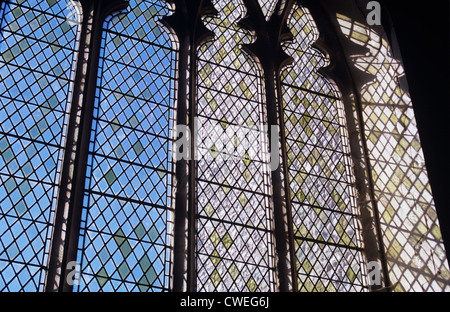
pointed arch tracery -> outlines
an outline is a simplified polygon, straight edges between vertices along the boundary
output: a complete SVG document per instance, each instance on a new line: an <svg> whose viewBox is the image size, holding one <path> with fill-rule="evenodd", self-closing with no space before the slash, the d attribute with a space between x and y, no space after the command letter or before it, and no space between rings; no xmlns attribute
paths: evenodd
<svg viewBox="0 0 450 312"><path fill-rule="evenodd" d="M324 4L301 6L300 1L236 0L181 0L83 1L10 1L0 1L0 245L0 290L151 291L363 291L390 287L389 278L398 282L395 289L444 289L448 273L409 96L396 81L402 68L392 56L388 42L370 28L339 13L334 24L347 39L369 51L366 55L347 55L355 46L343 52L347 65L332 73L358 77L355 82L338 81L343 84L343 97L334 83L319 72L330 63L326 55L313 47L320 37L317 25L306 7L316 10ZM178 125L188 125L193 159L178 161L172 160ZM384 284L373 287L366 281L364 261L383 262ZM81 265L80 284L67 286L71 260ZM376 78L364 85L351 66ZM423 274L410 270L409 266L434 267ZM268 125L279 128L279 137L273 141ZM279 152L279 165L273 170L270 157ZM400 222L399 215L409 215L406 223ZM322 13L335 10L330 4ZM434 280L423 287L423 279ZM109 14L129 6L119 14Z"/></svg>

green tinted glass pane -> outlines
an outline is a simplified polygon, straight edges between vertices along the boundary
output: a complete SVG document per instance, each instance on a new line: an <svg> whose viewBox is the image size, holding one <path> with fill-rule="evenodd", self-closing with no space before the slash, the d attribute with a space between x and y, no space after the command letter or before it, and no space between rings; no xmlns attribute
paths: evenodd
<svg viewBox="0 0 450 312"><path fill-rule="evenodd" d="M197 236L197 291L269 291L274 289L272 249L269 223L270 215L267 187L269 176L267 151L268 147L263 140L262 120L261 116L265 114L260 92L262 85L262 76L252 58L241 50L241 45L252 40L251 33L237 26L237 22L242 18L244 12L240 1L212 1L215 7L219 12L219 16L205 19L206 27L215 33L214 40L200 46L198 52L198 68L197 85L198 101L197 108L200 127L197 139L201 156L197 164Z"/></svg>

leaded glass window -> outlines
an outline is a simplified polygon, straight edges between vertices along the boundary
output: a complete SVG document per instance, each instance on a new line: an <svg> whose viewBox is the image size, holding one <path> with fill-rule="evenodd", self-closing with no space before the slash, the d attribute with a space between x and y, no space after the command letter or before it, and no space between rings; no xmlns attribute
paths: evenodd
<svg viewBox="0 0 450 312"><path fill-rule="evenodd" d="M78 291L159 291L168 289L171 258L170 252L171 190L173 169L171 156L172 142L172 123L174 104L173 86L175 51L168 33L157 20L170 13L163 1L130 1L130 10L110 17L104 24L100 64L85 191L85 205L80 236L78 260L81 265L81 275L83 279Z"/></svg>
<svg viewBox="0 0 450 312"><path fill-rule="evenodd" d="M0 11L0 78L0 244L0 291L42 291L44 282L54 213L57 199L61 164L64 148L66 126L72 91L75 63L79 32L78 24L71 22L66 18L71 1L28 1L2 1Z"/></svg>
<svg viewBox="0 0 450 312"><path fill-rule="evenodd" d="M404 72L381 28L360 23L367 17L351 0L340 9L319 1L273 0L89 0L9 0L0 2L0 291L121 291L160 292L177 290L253 292L262 291L320 291L447 290L450 276L410 97L399 79ZM373 285L373 265L378 266L381 282ZM192 145L178 148L179 138Z"/></svg>
<svg viewBox="0 0 450 312"><path fill-rule="evenodd" d="M289 27L294 36L294 41L285 47L286 52L294 58L294 64L282 71L282 84L284 115L286 131L287 158L289 170L289 182L291 191L292 211L295 235L295 248L300 291L340 291L361 290L364 285L361 263L360 242L356 220L358 214L352 184L353 180L351 170L346 124L339 93L334 85L318 73L318 69L327 66L327 61L320 51L312 47L319 35L316 25L307 9L294 5L289 21Z"/></svg>
<svg viewBox="0 0 450 312"><path fill-rule="evenodd" d="M360 71L371 74L373 79L362 86L361 91L364 125L364 134L370 154L375 193L378 199L380 222L391 280L395 283L395 289L400 292L409 289L416 291L433 291L448 287L445 280L450 274L447 263L440 230L428 177L411 99L409 94L399 82L399 78L406 74L399 60L395 59L391 48L385 36L350 18L339 14L337 18L342 33L353 43L366 48L369 52L365 55L352 55L354 66ZM423 280L430 280L434 276L434 283L426 284ZM410 268L411 265L421 270L417 271Z"/></svg>
<svg viewBox="0 0 450 312"><path fill-rule="evenodd" d="M261 8L262 12L266 18L267 21L273 13L274 10L277 3L277 1L275 0L258 0L258 2Z"/></svg>
<svg viewBox="0 0 450 312"><path fill-rule="evenodd" d="M215 32L215 40L200 46L198 54L198 104L197 108L199 127L198 139L200 156L197 167L197 266L198 270L197 287L198 291L269 291L273 289L273 258L271 224L269 177L267 144L262 127L265 119L261 73L256 63L239 46L244 43L248 43L253 39L249 32L240 28L235 24L245 15L245 8L240 1L213 1L219 12L218 17L206 19L206 26Z"/></svg>

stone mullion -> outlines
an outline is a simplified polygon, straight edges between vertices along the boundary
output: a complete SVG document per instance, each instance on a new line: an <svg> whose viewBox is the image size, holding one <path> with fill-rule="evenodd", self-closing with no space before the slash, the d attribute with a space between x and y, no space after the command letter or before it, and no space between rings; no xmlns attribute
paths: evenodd
<svg viewBox="0 0 450 312"><path fill-rule="evenodd" d="M196 210L196 191L195 187L196 167L195 159L196 151L194 122L196 115L196 97L197 84L196 80L197 68L197 49L202 42L211 38L214 34L205 27L200 19L204 16L217 13L209 0L171 0L171 4L175 5L175 12L170 16L164 18L163 22L174 31L178 39L179 48L176 66L177 70L177 108L175 121L177 125L187 126L190 136L188 140L191 144L188 151L181 151L185 155L189 155L188 159L181 159L176 161L175 188L174 255L174 263L172 271L172 290L176 292L188 291L192 292L196 291L196 261L195 248L196 222L195 218ZM177 133L176 141L180 139L182 135L188 135L188 133Z"/></svg>
<svg viewBox="0 0 450 312"><path fill-rule="evenodd" d="M280 73L282 67L290 63L293 59L284 53L282 49L282 42L291 38L292 34L288 31L286 22L294 1L278 1L270 19L266 21L257 0L243 0L248 10L247 16L239 23L244 27L255 30L257 39L254 43L244 46L244 49L258 60L263 70L268 129L272 131L278 128L279 134L277 140L269 139L269 148L272 156L271 163L272 192L275 244L277 261L276 266L278 277L278 290L282 292L296 291L297 287L293 226L291 211L289 181L287 167L287 159L283 116ZM280 155L282 161L273 169L274 154ZM270 131L267 136L274 138Z"/></svg>

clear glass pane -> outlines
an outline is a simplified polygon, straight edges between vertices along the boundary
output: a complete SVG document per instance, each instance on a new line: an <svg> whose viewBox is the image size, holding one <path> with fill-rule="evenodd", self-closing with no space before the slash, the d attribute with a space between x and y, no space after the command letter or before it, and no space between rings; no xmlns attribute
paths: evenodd
<svg viewBox="0 0 450 312"><path fill-rule="evenodd" d="M318 73L318 69L327 65L327 59L318 51L310 46L318 37L318 30L307 9L294 5L289 20L289 27L294 36L294 41L285 47L285 52L294 57L294 64L282 71L282 85L289 183L291 192L292 210L299 291L364 291L365 283L362 265L359 231L356 225L357 212L352 181L348 140L343 109L337 90L333 84Z"/></svg>
<svg viewBox="0 0 450 312"><path fill-rule="evenodd" d="M244 9L240 1L213 1L216 8L220 13L216 18L205 18L206 26L215 33L215 39L200 46L198 53L198 63L197 88L198 96L197 113L200 126L197 137L200 157L197 163L197 235L196 239L197 269L197 291L273 291L273 263L271 214L269 208L269 199L270 193L268 189L269 173L267 158L268 144L262 127L265 115L263 107L262 77L255 62L241 50L241 44L250 42L252 38L250 33L235 26L239 19L243 17Z"/></svg>

